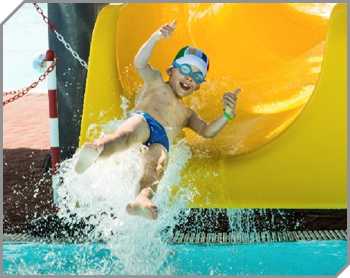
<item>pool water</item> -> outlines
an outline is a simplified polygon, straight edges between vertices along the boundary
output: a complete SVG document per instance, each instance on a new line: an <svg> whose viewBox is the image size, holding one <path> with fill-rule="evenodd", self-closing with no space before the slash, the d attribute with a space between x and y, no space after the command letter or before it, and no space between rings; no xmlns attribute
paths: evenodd
<svg viewBox="0 0 350 278"><path fill-rule="evenodd" d="M164 264L154 275L164 275L168 274L177 275L336 275L347 263L347 241L301 241L299 242L254 244L231 245L172 245L173 251ZM134 273L125 273L117 257L112 256L110 250L103 244L58 244L5 242L3 246L3 265L5 274L18 274L22 275L45 274L65 275L70 274L80 275L99 274L111 275L136 274ZM140 261L135 263L143 264Z"/></svg>

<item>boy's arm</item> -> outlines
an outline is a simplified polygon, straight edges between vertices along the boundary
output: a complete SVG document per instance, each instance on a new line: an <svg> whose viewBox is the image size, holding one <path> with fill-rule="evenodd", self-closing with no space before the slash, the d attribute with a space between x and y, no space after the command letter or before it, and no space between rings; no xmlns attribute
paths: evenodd
<svg viewBox="0 0 350 278"><path fill-rule="evenodd" d="M224 102L224 107L226 115L225 114L221 116L209 124L204 121L192 110L188 121L187 126L193 130L198 134L206 138L212 138L216 136L224 127L230 119L234 117L235 113L235 109L237 97L237 95L240 90L238 89L233 93L226 93L223 98ZM229 115L227 115L227 111L231 111Z"/></svg>
<svg viewBox="0 0 350 278"><path fill-rule="evenodd" d="M187 126L201 136L205 138L212 138L216 136L219 132L226 124L228 120L223 116L222 116L210 123L207 123L203 120L193 111L190 112L192 112L190 118L189 118Z"/></svg>
<svg viewBox="0 0 350 278"><path fill-rule="evenodd" d="M155 70L149 65L148 61L152 53L153 48L160 39L167 37L171 35L175 28L175 22L162 26L159 30L152 34L150 38L145 42L139 50L134 59L134 65L144 82L153 81L162 77L159 71Z"/></svg>

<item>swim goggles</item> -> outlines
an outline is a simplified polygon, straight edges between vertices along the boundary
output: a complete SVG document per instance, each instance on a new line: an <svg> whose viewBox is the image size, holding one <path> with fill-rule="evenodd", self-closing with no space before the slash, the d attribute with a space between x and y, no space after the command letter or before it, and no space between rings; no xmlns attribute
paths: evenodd
<svg viewBox="0 0 350 278"><path fill-rule="evenodd" d="M178 69L179 69L180 73L186 76L190 76L195 83L199 84L204 82L205 80L203 75L202 72L199 71L193 72L191 66L188 64L179 64L175 62L173 62L173 66Z"/></svg>

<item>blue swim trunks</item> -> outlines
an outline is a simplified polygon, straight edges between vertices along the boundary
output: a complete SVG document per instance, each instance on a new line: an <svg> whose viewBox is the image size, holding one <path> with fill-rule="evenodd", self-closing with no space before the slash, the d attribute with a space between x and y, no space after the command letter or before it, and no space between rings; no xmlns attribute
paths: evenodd
<svg viewBox="0 0 350 278"><path fill-rule="evenodd" d="M141 115L145 120L148 124L150 131L150 136L146 142L144 144L148 146L149 146L156 143L163 145L169 153L169 141L165 130L163 126L149 114L145 112L140 111L136 111L135 114Z"/></svg>

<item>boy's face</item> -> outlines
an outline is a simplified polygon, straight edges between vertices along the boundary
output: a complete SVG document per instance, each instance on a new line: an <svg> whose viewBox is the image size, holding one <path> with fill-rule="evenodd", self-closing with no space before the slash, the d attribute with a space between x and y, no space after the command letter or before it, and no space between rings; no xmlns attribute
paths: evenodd
<svg viewBox="0 0 350 278"><path fill-rule="evenodd" d="M184 75L176 68L171 68L168 70L169 78L169 84L172 88L176 95L181 98L192 94L192 93L200 88L200 84L198 84L189 76ZM193 72L199 71L197 67L191 66Z"/></svg>

